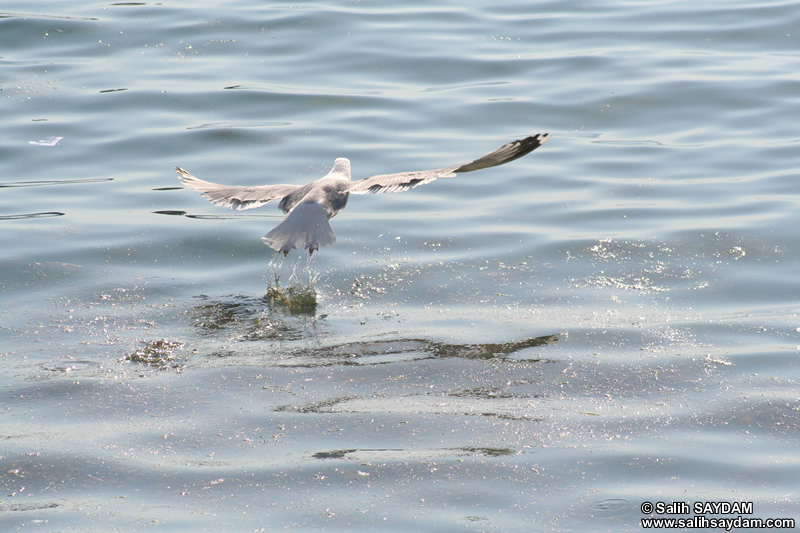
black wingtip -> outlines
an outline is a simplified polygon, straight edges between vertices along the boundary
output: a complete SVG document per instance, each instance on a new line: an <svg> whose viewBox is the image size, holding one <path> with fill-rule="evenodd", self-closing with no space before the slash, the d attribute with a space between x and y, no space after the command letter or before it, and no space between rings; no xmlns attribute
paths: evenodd
<svg viewBox="0 0 800 533"><path fill-rule="evenodd" d="M552 136L548 133L539 133L521 140L515 141L505 146L511 146L518 142L519 148L518 147L519 153L515 155L514 159L520 157L526 155L540 146L550 139ZM509 159L508 161L512 161L513 159Z"/></svg>
<svg viewBox="0 0 800 533"><path fill-rule="evenodd" d="M486 155L470 163L463 165L454 171L457 173L474 171L504 164L515 160L528 154L543 144L552 137L549 133L539 133L520 140L513 141Z"/></svg>

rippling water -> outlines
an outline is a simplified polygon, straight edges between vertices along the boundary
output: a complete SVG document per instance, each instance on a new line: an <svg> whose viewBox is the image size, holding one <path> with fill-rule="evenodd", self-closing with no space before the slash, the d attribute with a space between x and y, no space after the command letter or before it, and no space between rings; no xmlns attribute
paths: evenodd
<svg viewBox="0 0 800 533"><path fill-rule="evenodd" d="M3 419L0 455L0 524L3 530L138 531L394 530L399 531L639 531L644 501L753 501L753 518L797 518L800 360L800 253L799 12L793 2L508 2L493 7L477 2L332 3L273 5L243 0L219 6L204 2L117 3L5 2L0 5L0 107L0 349ZM439 181L403 194L354 197L333 223L339 242L308 259L297 252L284 259L259 241L282 217L273 204L256 211L230 212L181 187L172 168L178 164L203 179L232 184L303 183L324 175L336 157L350 157L355 178L466 162L511 140L546 131L554 138L534 153L505 166ZM263 299L273 277L315 284L317 309L292 315Z"/></svg>

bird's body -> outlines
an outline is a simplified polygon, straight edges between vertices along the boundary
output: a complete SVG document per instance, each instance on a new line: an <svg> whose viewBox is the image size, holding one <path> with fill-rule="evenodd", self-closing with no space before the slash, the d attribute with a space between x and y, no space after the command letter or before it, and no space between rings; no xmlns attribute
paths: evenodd
<svg viewBox="0 0 800 533"><path fill-rule="evenodd" d="M503 164L528 154L549 139L550 135L545 133L512 142L472 162L433 170L407 172L375 176L355 181L351 181L350 162L347 158L337 158L330 172L321 179L305 185L228 186L200 180L180 167L176 167L180 180L188 186L198 191L215 204L240 210L259 207L271 201L280 200L279 207L287 216L280 224L262 238L264 243L286 255L300 243L311 254L318 249L335 243L336 237L328 221L345 207L350 194L369 194L404 191L439 178L453 177L458 173L479 170Z"/></svg>

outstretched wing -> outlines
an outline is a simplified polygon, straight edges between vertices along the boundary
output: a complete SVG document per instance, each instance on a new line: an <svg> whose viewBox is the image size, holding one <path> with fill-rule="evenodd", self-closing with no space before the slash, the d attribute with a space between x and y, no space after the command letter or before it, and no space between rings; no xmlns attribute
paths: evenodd
<svg viewBox="0 0 800 533"><path fill-rule="evenodd" d="M433 170L418 171L372 176L352 183L349 192L356 194L370 194L392 192L401 192L432 181L438 178L445 178L454 177L456 173L475 171L504 164L528 154L540 146L550 138L550 133L532 135L524 139L511 142L484 156L471 162Z"/></svg>
<svg viewBox="0 0 800 533"><path fill-rule="evenodd" d="M214 204L239 210L249 209L259 207L269 202L280 199L297 190L302 186L284 184L248 187L244 186L231 186L213 183L201 180L179 167L175 167L180 179L184 184L201 193Z"/></svg>

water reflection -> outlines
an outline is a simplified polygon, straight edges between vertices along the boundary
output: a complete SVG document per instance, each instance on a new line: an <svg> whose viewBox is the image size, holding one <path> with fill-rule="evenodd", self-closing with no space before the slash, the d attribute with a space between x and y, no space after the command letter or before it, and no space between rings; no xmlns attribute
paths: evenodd
<svg viewBox="0 0 800 533"><path fill-rule="evenodd" d="M197 298L204 302L194 307L195 326L204 337L217 336L224 332L228 336L232 334L235 340L243 341L284 340L299 340L307 337L306 330L309 324L314 322L315 317L295 317L278 312L273 312L268 299L239 295L231 296L229 300L212 299L204 295Z"/></svg>
<svg viewBox="0 0 800 533"><path fill-rule="evenodd" d="M114 178L81 178L79 179L44 180L8 182L0 184L0 188L34 187L45 186L83 184L105 182L114 180Z"/></svg>
<svg viewBox="0 0 800 533"><path fill-rule="evenodd" d="M358 396L342 396L326 399L321 401L309 403L302 405L284 405L276 407L273 411L280 412L307 413L329 413L337 411L336 406L353 400L357 400Z"/></svg>
<svg viewBox="0 0 800 533"><path fill-rule="evenodd" d="M206 123L195 126L190 126L186 128L190 130L197 129L229 129L247 127L259 128L260 127L266 127L291 126L291 123L286 122L264 121L239 121L237 122L226 122ZM227 90L234 87L226 87Z"/></svg>
<svg viewBox="0 0 800 533"><path fill-rule="evenodd" d="M422 338L417 338L361 341L301 350L296 353L297 359L296 366L318 366L322 364L383 364L412 359L416 360L444 358L459 358L477 360L503 360L515 355L524 350L556 343L559 338L558 333L503 343L475 344L450 344ZM542 361L539 357L524 359L515 356L515 360Z"/></svg>
<svg viewBox="0 0 800 533"><path fill-rule="evenodd" d="M272 364L284 367L313 367L339 365L378 365L413 360L456 358L475 360L508 360L534 362L548 362L537 354L524 354L526 350L551 345L559 341L559 333L497 343L448 343L430 339L414 337L386 339L375 339L329 344L316 326L326 315L307 314L295 315L276 309L266 297L258 298L235 294L227 299L212 299L207 296L197 297L202 302L194 308L195 326L203 338L221 337L238 345L242 352L249 352L248 343L256 341L280 341L285 342L274 355ZM270 358L270 351L265 353L260 344L259 352ZM478 395L486 395L485 390Z"/></svg>
<svg viewBox="0 0 800 533"><path fill-rule="evenodd" d="M8 215L4 215L0 216L0 220L16 220L27 219L42 218L64 216L66 213L58 212L41 212L37 213L19 214Z"/></svg>
<svg viewBox="0 0 800 533"><path fill-rule="evenodd" d="M323 460L337 460L346 459L367 462L371 460L407 460L421 457L427 460L443 457L459 457L470 456L499 457L515 455L517 451L511 448L497 447L457 447L455 448L427 449L377 448L346 449L321 451L311 454L311 458Z"/></svg>

